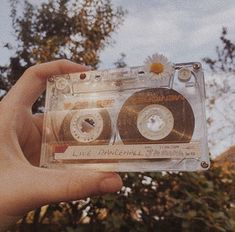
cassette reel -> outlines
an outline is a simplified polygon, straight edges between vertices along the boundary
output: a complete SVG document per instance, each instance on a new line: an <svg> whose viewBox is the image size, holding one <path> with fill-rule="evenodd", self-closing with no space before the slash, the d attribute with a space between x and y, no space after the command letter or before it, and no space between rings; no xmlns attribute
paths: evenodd
<svg viewBox="0 0 235 232"><path fill-rule="evenodd" d="M111 120L107 110L103 109L96 110L82 109L76 109L76 108L67 114L62 123L59 134L59 140L67 142L70 144L79 145L90 145L101 144L99 145L109 144L110 139L112 130L111 129Z"/></svg>
<svg viewBox="0 0 235 232"><path fill-rule="evenodd" d="M208 151L206 133L206 126L204 102L205 98L203 73L200 63L193 62L189 63L171 64L164 56L155 54L147 59L144 66L111 70L97 71L91 71L83 73L77 73L51 77L48 81L47 87L46 106L47 112L45 116L41 160L41 166L52 168L80 168L105 171L187 171L204 170L209 167Z"/></svg>
<svg viewBox="0 0 235 232"><path fill-rule="evenodd" d="M122 107L119 114L118 121L119 134L124 144L147 143L145 144L152 143L187 143L191 140L194 128L194 115L191 106L183 96L174 90L162 88L156 89L149 89L136 92L130 97L126 101Z"/></svg>

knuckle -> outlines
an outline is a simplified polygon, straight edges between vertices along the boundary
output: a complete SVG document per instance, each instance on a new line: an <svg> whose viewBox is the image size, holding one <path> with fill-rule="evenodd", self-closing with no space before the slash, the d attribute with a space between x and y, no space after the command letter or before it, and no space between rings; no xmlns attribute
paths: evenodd
<svg viewBox="0 0 235 232"><path fill-rule="evenodd" d="M2 120L0 120L1 121L3 121L4 118L5 120L5 117L3 116L8 115L10 114L8 113L12 114L10 113L15 112L15 107L13 108L9 107L9 102L7 101L2 100L0 103L0 110L1 118Z"/></svg>
<svg viewBox="0 0 235 232"><path fill-rule="evenodd" d="M68 63L70 63L70 61L66 59L61 59L57 61L60 66L62 66Z"/></svg>
<svg viewBox="0 0 235 232"><path fill-rule="evenodd" d="M64 62L68 62L70 61L64 58L59 60L64 63Z"/></svg>
<svg viewBox="0 0 235 232"><path fill-rule="evenodd" d="M24 74L23 75L29 76L35 74L37 69L39 65L40 64L36 64L36 65L31 66L25 70Z"/></svg>
<svg viewBox="0 0 235 232"><path fill-rule="evenodd" d="M31 66L25 70L24 74L32 73L34 70L36 66L37 65L32 65L34 66Z"/></svg>

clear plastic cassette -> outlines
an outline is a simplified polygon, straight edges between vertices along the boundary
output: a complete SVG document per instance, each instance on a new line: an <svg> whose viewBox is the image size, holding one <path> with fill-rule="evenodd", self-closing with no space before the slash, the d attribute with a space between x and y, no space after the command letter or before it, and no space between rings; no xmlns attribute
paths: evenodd
<svg viewBox="0 0 235 232"><path fill-rule="evenodd" d="M48 79L46 97L46 112L44 118L44 125L41 158L41 166L49 168L75 168L105 171L192 171L208 169L210 164L208 153L205 110L204 102L205 98L204 78L201 64L196 62L172 64L161 62L148 61L144 66L100 71L92 71L55 76Z"/></svg>

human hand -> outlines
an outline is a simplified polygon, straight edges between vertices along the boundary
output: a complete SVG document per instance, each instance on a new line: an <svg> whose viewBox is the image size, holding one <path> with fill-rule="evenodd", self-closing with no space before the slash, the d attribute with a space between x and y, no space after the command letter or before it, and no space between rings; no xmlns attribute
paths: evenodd
<svg viewBox="0 0 235 232"><path fill-rule="evenodd" d="M33 66L26 71L3 99L0 103L0 112L1 116L0 125L0 218L0 231L15 221L20 217L29 211L36 208L49 203L74 200L80 199L89 196L118 191L122 187L122 182L120 176L114 173L91 172L87 172L76 170L49 170L36 167L39 163L42 129L42 115L32 115L31 108L33 104L44 90L46 85L46 78L58 74L87 71L87 67L65 60L62 60Z"/></svg>

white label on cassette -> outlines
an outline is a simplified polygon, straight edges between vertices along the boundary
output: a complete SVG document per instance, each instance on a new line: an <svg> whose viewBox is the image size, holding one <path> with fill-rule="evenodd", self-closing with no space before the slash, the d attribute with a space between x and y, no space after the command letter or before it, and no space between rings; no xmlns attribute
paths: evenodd
<svg viewBox="0 0 235 232"><path fill-rule="evenodd" d="M124 160L135 159L162 159L166 158L175 159L182 159L186 158L189 159L191 158L196 159L200 157L200 150L199 143L195 142L191 142L186 144L159 144L137 145L114 145L110 146L102 145L86 147L87 146L68 146L64 153L54 153L54 160L84 160L92 159L90 160L99 159L120 159Z"/></svg>

